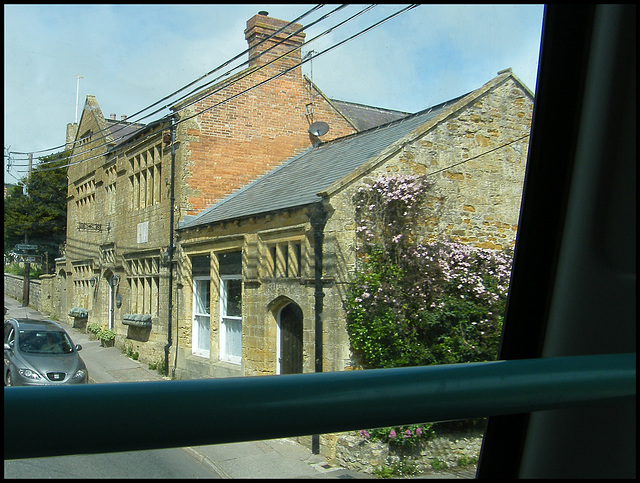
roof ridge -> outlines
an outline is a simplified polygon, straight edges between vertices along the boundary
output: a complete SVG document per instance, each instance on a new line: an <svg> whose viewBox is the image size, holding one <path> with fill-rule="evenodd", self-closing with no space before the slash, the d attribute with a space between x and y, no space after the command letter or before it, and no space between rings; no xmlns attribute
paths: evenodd
<svg viewBox="0 0 640 483"><path fill-rule="evenodd" d="M357 106L370 109L393 112L407 114L412 114L411 112L402 110L373 106L352 101L348 101L332 98L331 99L332 102L343 103Z"/></svg>

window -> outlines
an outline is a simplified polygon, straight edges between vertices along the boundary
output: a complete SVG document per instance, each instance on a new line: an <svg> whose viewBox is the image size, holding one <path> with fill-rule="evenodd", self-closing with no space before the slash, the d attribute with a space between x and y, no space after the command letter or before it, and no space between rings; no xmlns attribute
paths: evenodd
<svg viewBox="0 0 640 483"><path fill-rule="evenodd" d="M240 364L242 357L242 251L218 254L220 280L220 360Z"/></svg>
<svg viewBox="0 0 640 483"><path fill-rule="evenodd" d="M117 173L115 164L105 169L105 195L105 213L111 215L116 214L116 201L117 197L116 186Z"/></svg>
<svg viewBox="0 0 640 483"><path fill-rule="evenodd" d="M193 281L193 312L192 335L192 352L194 355L208 358L210 354L210 276L194 276Z"/></svg>
<svg viewBox="0 0 640 483"><path fill-rule="evenodd" d="M91 262L85 261L78 261L73 264L74 276L73 280L74 286L74 304L80 307L90 309L93 305L93 299L94 289L91 284L91 280L98 276L92 267Z"/></svg>
<svg viewBox="0 0 640 483"><path fill-rule="evenodd" d="M96 186L95 179L91 178L85 182L76 186L75 188L76 192L75 201L76 205L79 209L86 208L91 208L95 200Z"/></svg>
<svg viewBox="0 0 640 483"><path fill-rule="evenodd" d="M267 269L266 272L267 276L279 278L296 278L300 277L301 273L300 269L301 265L301 243L297 241L290 241L288 242L281 242L273 244L268 247Z"/></svg>
<svg viewBox="0 0 640 483"><path fill-rule="evenodd" d="M131 313L140 314L149 314L153 317L158 317L159 297L159 257L149 257L130 260L127 261L128 275L128 281L130 288L130 309Z"/></svg>
<svg viewBox="0 0 640 483"><path fill-rule="evenodd" d="M162 184L162 171L161 167L162 157L161 143L140 152L128 160L131 173L129 177L130 187L132 191L132 205L133 209L141 209L161 202Z"/></svg>
<svg viewBox="0 0 640 483"><path fill-rule="evenodd" d="M221 322L220 337L220 359L230 362L237 363L241 363L242 353L242 282L241 275L228 275L226 276L221 276L221 290L220 297L221 303L220 324Z"/></svg>

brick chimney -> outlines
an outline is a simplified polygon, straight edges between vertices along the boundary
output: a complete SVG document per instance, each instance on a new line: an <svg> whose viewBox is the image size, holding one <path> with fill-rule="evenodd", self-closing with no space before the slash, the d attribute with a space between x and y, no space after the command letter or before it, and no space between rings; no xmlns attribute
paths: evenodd
<svg viewBox="0 0 640 483"><path fill-rule="evenodd" d="M266 39L289 22L270 17L267 12L260 12L247 21L247 27L245 31L245 36L250 50L249 53L250 67L262 65L271 60L299 46L304 42L305 34L301 31L287 39L288 36L297 30L302 28L302 24L293 24L277 34L276 36L261 44L257 45L260 41ZM300 62L301 58L300 48L281 60L284 64L283 67L290 67ZM266 54L257 59L258 55L276 44L279 44Z"/></svg>

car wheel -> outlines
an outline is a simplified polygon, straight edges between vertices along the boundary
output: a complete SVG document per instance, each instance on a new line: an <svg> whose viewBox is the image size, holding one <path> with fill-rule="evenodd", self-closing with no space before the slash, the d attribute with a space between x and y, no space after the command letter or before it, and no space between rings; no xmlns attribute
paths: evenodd
<svg viewBox="0 0 640 483"><path fill-rule="evenodd" d="M6 375L6 386L11 386L13 385L12 382L11 372L9 370Z"/></svg>

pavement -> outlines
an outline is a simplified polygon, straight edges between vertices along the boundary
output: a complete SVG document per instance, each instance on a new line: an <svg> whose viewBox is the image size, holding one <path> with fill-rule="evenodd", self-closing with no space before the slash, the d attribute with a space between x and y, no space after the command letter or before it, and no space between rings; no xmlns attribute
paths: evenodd
<svg viewBox="0 0 640 483"><path fill-rule="evenodd" d="M330 465L322 456L313 454L311 450L290 439L269 440L189 447L182 448L194 459L210 467L223 478L288 478L329 479L374 478L370 475ZM85 332L61 323L74 342L82 346L80 353L88 368L90 383L139 382L147 381L170 380L144 364L128 357L117 347L101 347L99 340L90 340ZM5 315L5 319L13 317L20 318L47 319L48 315L42 314L31 307L23 307L21 303L5 294L4 301L8 311Z"/></svg>
<svg viewBox="0 0 640 483"><path fill-rule="evenodd" d="M313 454L311 450L291 439L279 439L188 447L183 448L192 458L209 467L223 478L288 478L323 479L378 479L375 476L331 465L320 455ZM145 364L127 357L118 347L102 347L98 340L90 340L86 332L62 323L74 343L83 346L80 355L87 365L90 383L136 382L170 380ZM50 316L41 313L31 307L23 307L21 302L4 295L4 305L8 310L4 317L46 319ZM410 479L475 479L475 468L455 471L443 471L415 476Z"/></svg>

